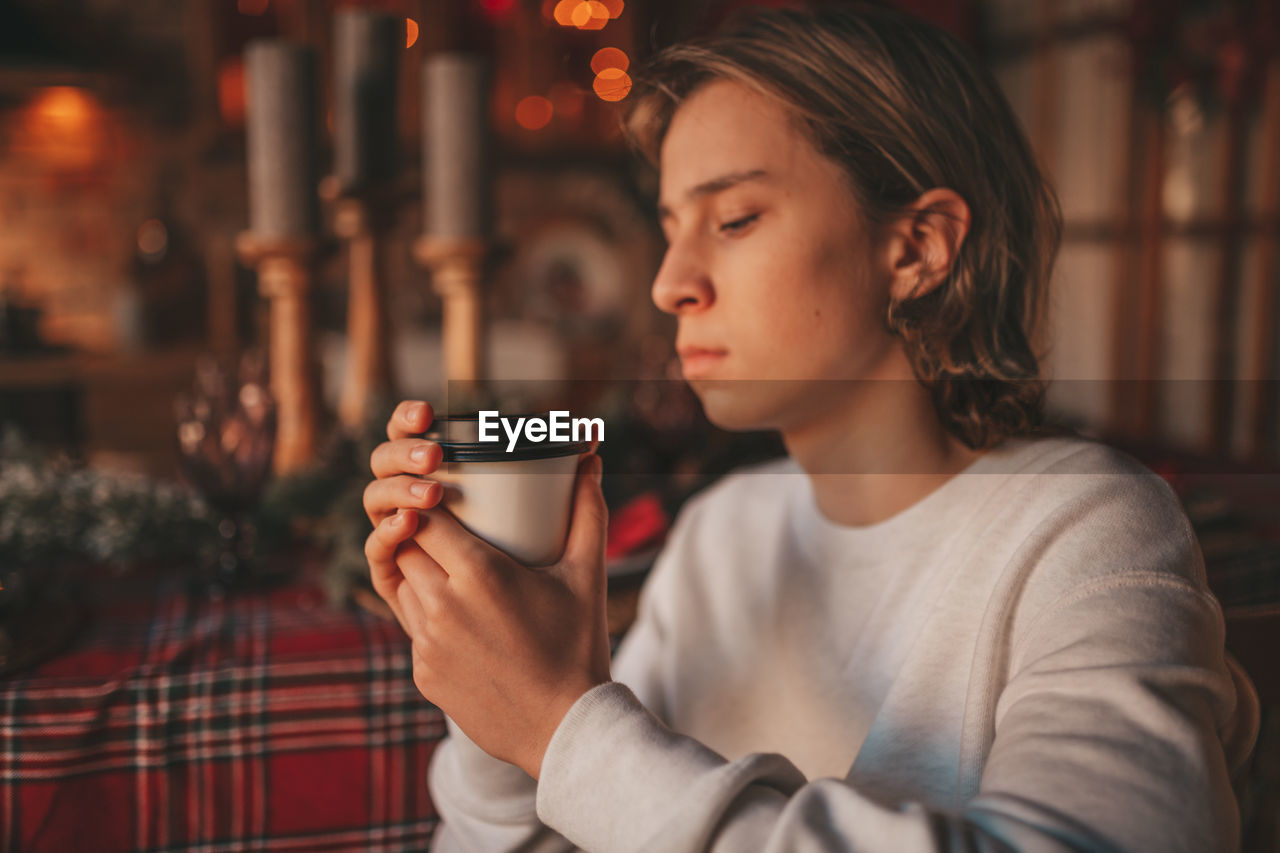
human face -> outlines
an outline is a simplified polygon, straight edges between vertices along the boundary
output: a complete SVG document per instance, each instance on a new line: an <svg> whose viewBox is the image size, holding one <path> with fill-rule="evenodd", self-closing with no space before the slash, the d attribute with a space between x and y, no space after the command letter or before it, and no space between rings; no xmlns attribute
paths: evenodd
<svg viewBox="0 0 1280 853"><path fill-rule="evenodd" d="M865 224L841 167L823 155L796 129L782 105L735 82L717 79L698 88L676 111L662 145L659 213L669 246L651 289L655 305L678 318L677 349L684 373L712 422L727 429L790 429L836 405L829 381L875 377L902 346L882 325L888 303L889 273L880 269L873 230Z"/></svg>

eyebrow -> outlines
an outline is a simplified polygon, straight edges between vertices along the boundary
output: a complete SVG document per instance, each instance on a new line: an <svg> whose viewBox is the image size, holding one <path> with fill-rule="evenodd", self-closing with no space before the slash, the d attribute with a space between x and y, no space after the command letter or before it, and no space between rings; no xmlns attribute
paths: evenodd
<svg viewBox="0 0 1280 853"><path fill-rule="evenodd" d="M688 190L685 195L686 200L691 201L713 195L745 182L756 180L763 180L771 177L765 169L757 168L748 170L732 172L701 183ZM662 203L658 203L657 210L659 221L665 221L673 217L673 209Z"/></svg>

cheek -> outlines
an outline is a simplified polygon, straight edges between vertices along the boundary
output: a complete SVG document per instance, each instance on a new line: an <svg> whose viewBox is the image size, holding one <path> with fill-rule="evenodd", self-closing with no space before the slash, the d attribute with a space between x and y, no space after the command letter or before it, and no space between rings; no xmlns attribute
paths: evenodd
<svg viewBox="0 0 1280 853"><path fill-rule="evenodd" d="M846 365L883 333L882 315L877 310L865 254L852 245L847 235L803 233L800 229L789 229L789 233L777 232L778 241L741 256L731 269L724 270L726 280L738 285L724 293L726 312L733 316L738 350L759 366L789 367L797 375L811 372L815 367L825 375L835 366Z"/></svg>

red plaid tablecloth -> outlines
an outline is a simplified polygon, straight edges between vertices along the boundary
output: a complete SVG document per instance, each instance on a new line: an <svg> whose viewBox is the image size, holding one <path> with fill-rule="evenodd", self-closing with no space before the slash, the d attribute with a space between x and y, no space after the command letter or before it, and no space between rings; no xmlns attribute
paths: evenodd
<svg viewBox="0 0 1280 853"><path fill-rule="evenodd" d="M397 625L363 612L330 608L317 586L299 584L267 593L238 594L219 600L190 595L177 581L92 594L89 621L69 649L36 669L0 681L0 849L7 851L242 851L426 850L438 822L425 785L428 760L445 730L442 713L419 695L412 681L407 641Z"/></svg>

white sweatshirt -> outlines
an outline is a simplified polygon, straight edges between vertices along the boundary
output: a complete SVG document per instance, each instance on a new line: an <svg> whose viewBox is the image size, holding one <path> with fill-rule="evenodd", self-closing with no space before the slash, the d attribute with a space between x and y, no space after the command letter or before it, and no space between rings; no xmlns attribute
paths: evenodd
<svg viewBox="0 0 1280 853"><path fill-rule="evenodd" d="M644 589L637 619L614 657L612 682L589 691L572 707L549 742L539 781L483 752L453 725L432 759L429 788L443 821L433 850L728 851L1085 850L1226 851L1238 846L1238 816L1229 778L1248 754L1257 732L1257 699L1250 686L1224 658L1221 610L1206 588L1201 552L1176 496L1164 481L1123 453L1085 438L1010 439L908 509L864 528L837 525L819 514L808 477L789 459L733 473L687 503Z"/></svg>

